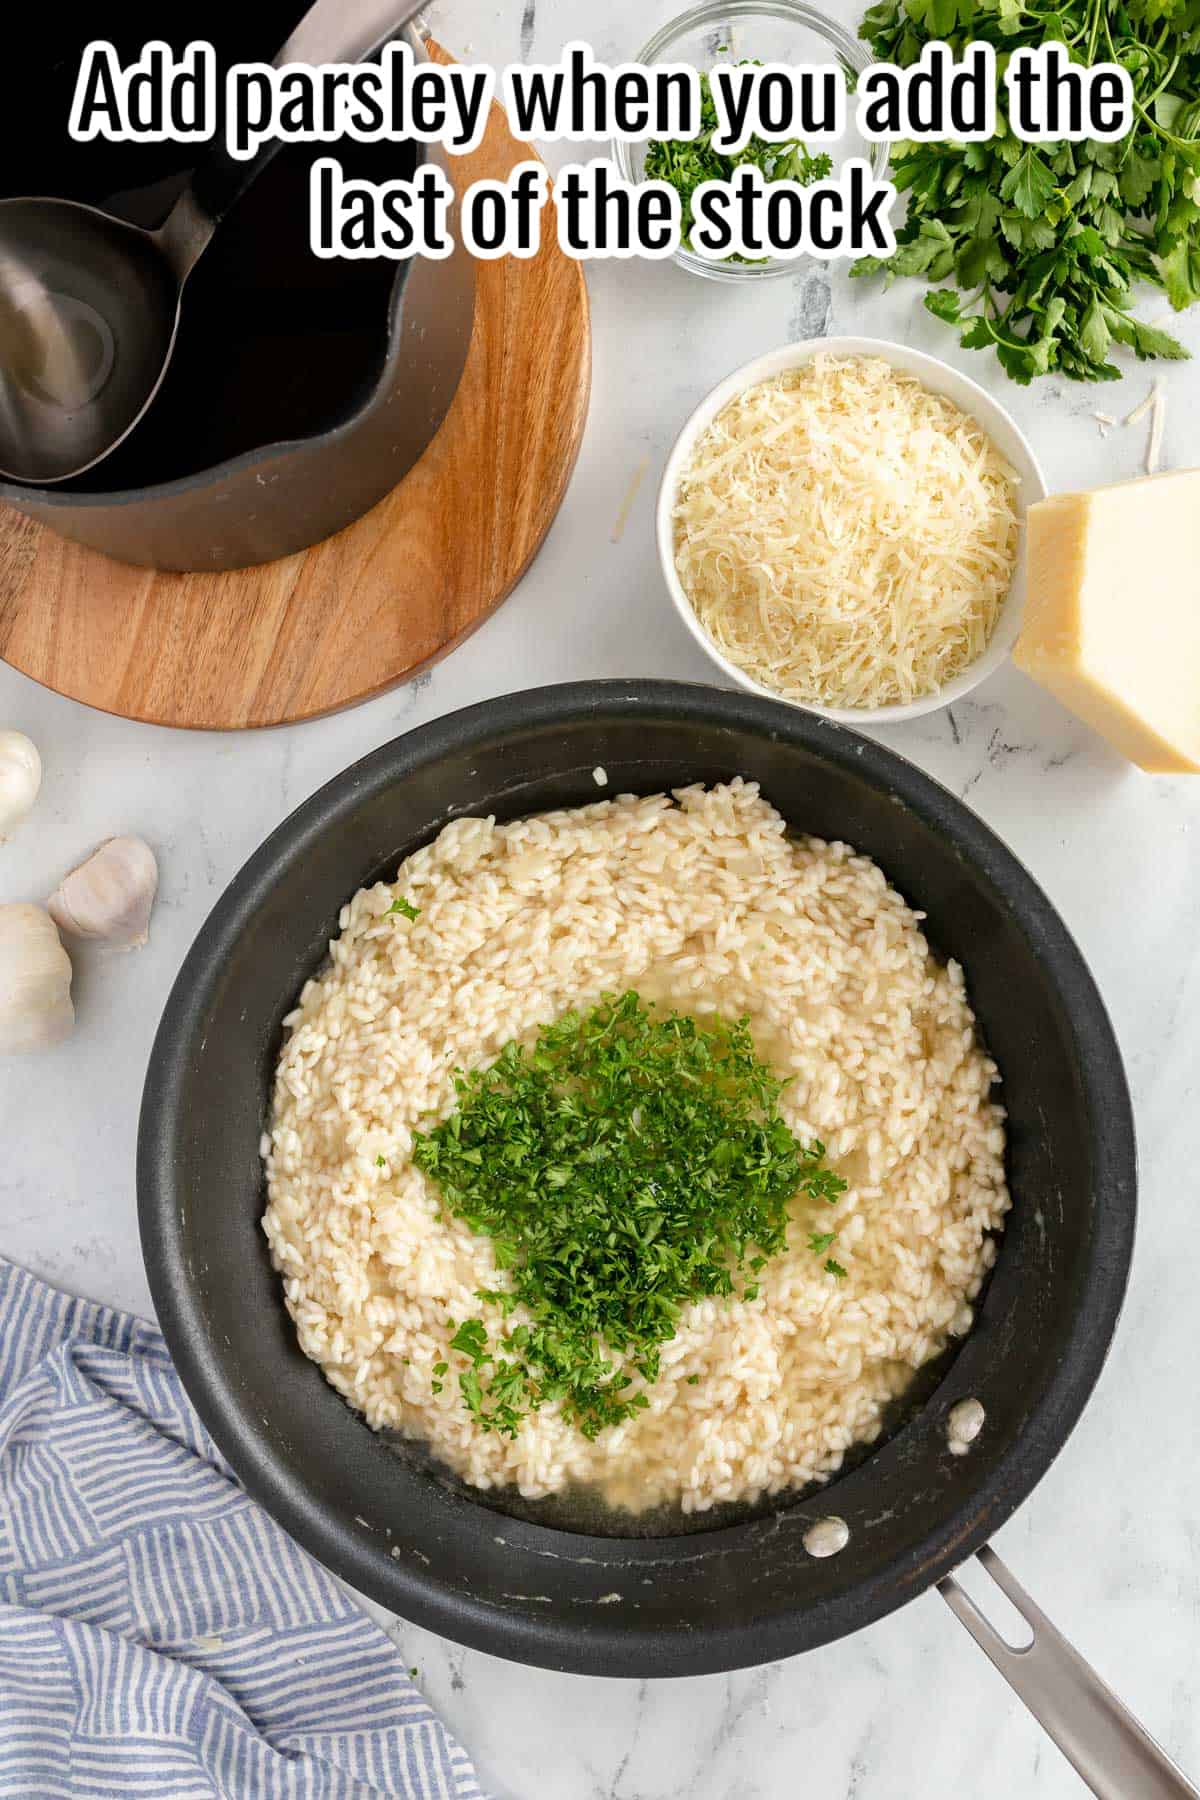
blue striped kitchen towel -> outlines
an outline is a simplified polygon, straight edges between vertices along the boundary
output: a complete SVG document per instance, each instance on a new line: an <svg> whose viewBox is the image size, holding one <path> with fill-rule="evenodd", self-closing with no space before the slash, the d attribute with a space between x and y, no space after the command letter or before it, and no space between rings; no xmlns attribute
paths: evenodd
<svg viewBox="0 0 1200 1800"><path fill-rule="evenodd" d="M413 1686L390 1639L243 1492L191 1409L158 1330L141 1320L60 1293L0 1259L0 1795L28 1800L263 1800L483 1800L470 1760Z"/></svg>

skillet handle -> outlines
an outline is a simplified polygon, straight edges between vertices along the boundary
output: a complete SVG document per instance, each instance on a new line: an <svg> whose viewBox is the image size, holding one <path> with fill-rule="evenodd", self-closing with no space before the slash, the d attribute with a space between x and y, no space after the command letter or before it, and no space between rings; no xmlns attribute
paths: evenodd
<svg viewBox="0 0 1200 1800"><path fill-rule="evenodd" d="M989 1545L978 1552L978 1559L1033 1632L1032 1643L1016 1650L1003 1639L952 1575L937 1584L944 1599L1037 1720L1054 1740L1099 1800L1197 1800L1198 1792L1114 1694L1037 1607Z"/></svg>
<svg viewBox="0 0 1200 1800"><path fill-rule="evenodd" d="M420 36L410 25L427 0L315 0L273 59L272 67L294 64L360 63L402 31L417 60L428 60ZM281 147L279 139L270 139L248 161L233 158L224 145L223 127L193 172L191 180L157 234L180 280L184 280L212 236L218 223Z"/></svg>

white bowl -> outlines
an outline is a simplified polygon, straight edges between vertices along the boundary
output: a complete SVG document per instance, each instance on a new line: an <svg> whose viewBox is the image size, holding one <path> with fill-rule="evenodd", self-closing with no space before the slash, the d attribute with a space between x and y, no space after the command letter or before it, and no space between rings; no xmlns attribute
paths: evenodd
<svg viewBox="0 0 1200 1800"><path fill-rule="evenodd" d="M726 675L743 688L843 723L853 725L882 724L918 717L961 699L997 669L1009 655L1019 634L1026 589L1026 510L1047 493L1044 477L1032 448L1006 409L978 384L948 364L899 343L864 337L841 336L808 340L779 348L744 365L719 384L690 416L668 457L659 492L656 529L659 553L666 585L687 628ZM928 390L946 397L978 422L1020 478L1016 505L1020 523L1016 565L1004 605L985 650L963 671L935 693L907 702L874 707L838 708L796 701L751 678L717 648L692 607L677 574L674 549L674 514L679 484L690 462L697 438L731 400L749 387L805 365L820 353L844 356L875 356L917 379Z"/></svg>

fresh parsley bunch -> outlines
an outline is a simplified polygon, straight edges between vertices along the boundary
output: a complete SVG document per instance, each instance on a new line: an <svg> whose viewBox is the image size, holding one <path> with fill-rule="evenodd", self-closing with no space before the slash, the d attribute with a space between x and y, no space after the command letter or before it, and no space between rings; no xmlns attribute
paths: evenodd
<svg viewBox="0 0 1200 1800"><path fill-rule="evenodd" d="M1114 342L1131 348L1139 359L1188 355L1173 335L1131 318L1137 282L1155 283L1178 311L1200 298L1200 0L1048 0L1042 5L1015 0L878 0L859 27L877 59L910 66L928 41L944 40L959 54L974 40L995 45L1000 79L1013 50L1060 41L1078 63L1117 61L1131 74L1137 122L1119 142L1026 144L1010 133L1003 85L997 95L998 135L986 143L897 143L892 151L892 180L908 197L907 216L892 259L861 258L851 273L918 276L938 286L924 298L931 313L960 329L964 347L994 350L1007 372L1022 384L1054 370L1078 380L1111 380L1121 373L1108 358Z"/></svg>

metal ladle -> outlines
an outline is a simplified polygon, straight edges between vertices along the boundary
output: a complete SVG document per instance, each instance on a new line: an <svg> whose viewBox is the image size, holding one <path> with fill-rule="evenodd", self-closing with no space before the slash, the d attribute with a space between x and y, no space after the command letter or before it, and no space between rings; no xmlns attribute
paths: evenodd
<svg viewBox="0 0 1200 1800"><path fill-rule="evenodd" d="M162 384L174 349L184 287L222 217L280 147L272 140L254 158L239 163L222 147L208 153L161 227L150 232L83 203L57 198L0 199L0 477L40 485L62 482L93 467L123 442L144 415ZM274 58L274 65L359 61L414 19L421 6L395 0L316 0Z"/></svg>

